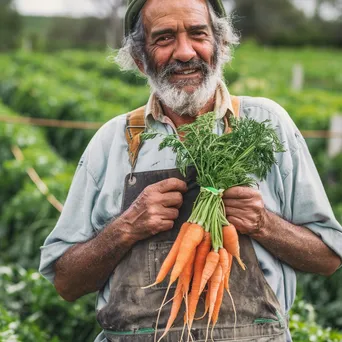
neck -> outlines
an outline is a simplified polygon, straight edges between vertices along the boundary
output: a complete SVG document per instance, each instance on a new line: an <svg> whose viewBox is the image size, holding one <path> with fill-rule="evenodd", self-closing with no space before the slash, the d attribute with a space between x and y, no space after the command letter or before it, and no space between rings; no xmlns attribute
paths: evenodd
<svg viewBox="0 0 342 342"><path fill-rule="evenodd" d="M191 123L195 121L196 117L214 110L215 101L215 97L212 97L205 105L197 114L196 116L183 115L181 116L175 112L167 106L161 102L160 103L162 107L164 114L165 115L169 117L174 124L177 129L180 125Z"/></svg>

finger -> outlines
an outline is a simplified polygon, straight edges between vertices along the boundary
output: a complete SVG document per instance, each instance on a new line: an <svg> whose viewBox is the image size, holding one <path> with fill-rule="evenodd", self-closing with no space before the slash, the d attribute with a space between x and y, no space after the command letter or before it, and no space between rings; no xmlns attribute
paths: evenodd
<svg viewBox="0 0 342 342"><path fill-rule="evenodd" d="M177 219L179 215L179 210L176 208L169 207L171 208L167 208L167 212L165 213L164 218L169 220L173 220L173 221Z"/></svg>
<svg viewBox="0 0 342 342"><path fill-rule="evenodd" d="M237 208L226 208L226 213L227 217L231 217L231 216L241 220L241 222L243 222L243 227L250 226L257 226L257 225L259 221L259 217L255 212L251 211L245 212L247 211Z"/></svg>
<svg viewBox="0 0 342 342"><path fill-rule="evenodd" d="M162 231L166 231L172 229L174 225L174 221L172 220L163 220L161 225L161 229Z"/></svg>
<svg viewBox="0 0 342 342"><path fill-rule="evenodd" d="M250 203L250 199L233 199L229 198L227 199L223 199L224 204L226 208L246 208Z"/></svg>
<svg viewBox="0 0 342 342"><path fill-rule="evenodd" d="M163 207L165 208L160 208L158 211L158 215L164 220L174 220L178 218L179 214L179 210L177 208L171 207L167 208Z"/></svg>
<svg viewBox="0 0 342 342"><path fill-rule="evenodd" d="M168 207L173 207L180 208L183 202L183 198L182 193L178 192L169 192L162 195L162 200L161 202L163 206Z"/></svg>
<svg viewBox="0 0 342 342"><path fill-rule="evenodd" d="M236 216L229 215L227 218L230 223L234 225L237 230L241 233L243 233L243 229L244 227L242 219L238 218L240 217L234 217Z"/></svg>
<svg viewBox="0 0 342 342"><path fill-rule="evenodd" d="M237 187L233 187L225 191L223 196L224 198L239 199L246 199L251 198L259 194L259 191L255 189L249 187L235 186Z"/></svg>
<svg viewBox="0 0 342 342"><path fill-rule="evenodd" d="M161 193L164 193L172 191L178 191L182 193L185 193L187 190L187 186L186 182L176 178L170 178L156 183L156 185Z"/></svg>
<svg viewBox="0 0 342 342"><path fill-rule="evenodd" d="M225 207L227 216L234 216L240 218L248 218L248 213L243 209L231 207Z"/></svg>

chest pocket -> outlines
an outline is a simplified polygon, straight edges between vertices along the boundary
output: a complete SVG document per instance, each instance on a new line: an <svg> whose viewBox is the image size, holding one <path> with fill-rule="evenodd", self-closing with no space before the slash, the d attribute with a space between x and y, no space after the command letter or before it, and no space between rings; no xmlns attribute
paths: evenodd
<svg viewBox="0 0 342 342"><path fill-rule="evenodd" d="M166 241L162 242L152 242L149 244L148 255L148 266L150 285L155 281L163 262L167 256L173 245L173 241ZM170 276L170 272L167 277L160 283L153 287L151 289L167 289L169 282ZM171 289L176 287L176 283L171 285Z"/></svg>

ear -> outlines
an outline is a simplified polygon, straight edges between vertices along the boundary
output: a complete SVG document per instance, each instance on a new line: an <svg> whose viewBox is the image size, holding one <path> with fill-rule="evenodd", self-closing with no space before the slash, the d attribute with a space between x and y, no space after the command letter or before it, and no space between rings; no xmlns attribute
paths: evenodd
<svg viewBox="0 0 342 342"><path fill-rule="evenodd" d="M143 63L140 59L136 58L133 58L135 63L136 63L137 66L141 73L144 73L142 74L146 75L145 69Z"/></svg>

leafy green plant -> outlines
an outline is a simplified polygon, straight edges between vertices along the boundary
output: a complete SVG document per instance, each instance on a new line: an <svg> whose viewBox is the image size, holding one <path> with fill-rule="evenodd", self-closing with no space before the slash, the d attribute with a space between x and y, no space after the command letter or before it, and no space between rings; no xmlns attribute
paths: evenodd
<svg viewBox="0 0 342 342"><path fill-rule="evenodd" d="M6 266L0 266L0 288L3 289L0 293L0 310L5 314L0 319L0 333L8 334L11 338L17 337L18 341L26 342L67 341L93 341L99 330L97 326L94 311L94 303L95 299L94 295L83 298L73 304L66 302L58 296L53 286L49 283L35 270L27 270L17 265L8 265Z"/></svg>
<svg viewBox="0 0 342 342"><path fill-rule="evenodd" d="M290 318L290 325L289 325L293 341L298 342L305 342L309 341L322 342L340 342L342 339L342 333L341 333L330 328L324 328L316 322L316 313L314 307L310 304L306 302L302 299L297 297L297 298L292 308Z"/></svg>

